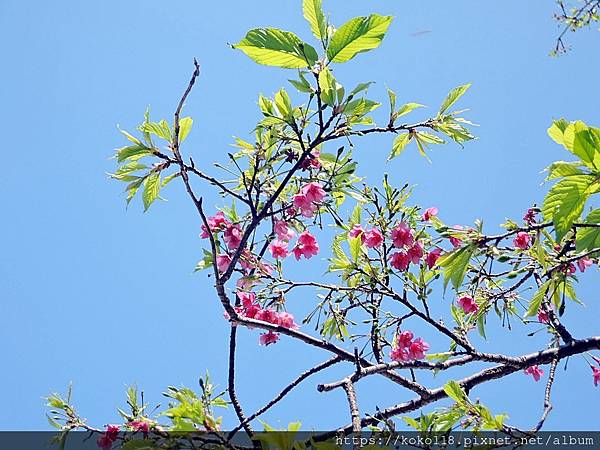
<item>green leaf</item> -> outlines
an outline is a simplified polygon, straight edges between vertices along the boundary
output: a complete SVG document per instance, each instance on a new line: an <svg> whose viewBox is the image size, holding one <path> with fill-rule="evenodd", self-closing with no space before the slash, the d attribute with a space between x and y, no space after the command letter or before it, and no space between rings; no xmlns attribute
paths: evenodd
<svg viewBox="0 0 600 450"><path fill-rule="evenodd" d="M321 92L321 100L326 104L333 107L335 105L336 97L336 81L331 72L326 66L318 75L318 81Z"/></svg>
<svg viewBox="0 0 600 450"><path fill-rule="evenodd" d="M152 150L141 144L137 145L129 146L118 149L116 154L116 158L119 163L128 160L134 161L143 157L148 156L153 154Z"/></svg>
<svg viewBox="0 0 600 450"><path fill-rule="evenodd" d="M407 103L403 105L399 108L399 109L395 114L396 119L397 118L407 114L418 108L424 107L424 105L416 103Z"/></svg>
<svg viewBox="0 0 600 450"><path fill-rule="evenodd" d="M184 141L190 132L192 128L193 123L193 119L190 117L185 117L180 120L179 141L180 143Z"/></svg>
<svg viewBox="0 0 600 450"><path fill-rule="evenodd" d="M146 122L140 125L139 129L143 132L153 134L169 142L171 141L172 137L172 133L170 129L169 125L164 119L159 122Z"/></svg>
<svg viewBox="0 0 600 450"><path fill-rule="evenodd" d="M287 92L282 88L275 94L274 101L277 108L279 112L284 118L289 119L292 117L292 112L293 112L291 100Z"/></svg>
<svg viewBox="0 0 600 450"><path fill-rule="evenodd" d="M573 153L580 157L586 164L593 169L598 169L600 166L600 130L595 129L588 127L576 132L575 135L573 145Z"/></svg>
<svg viewBox="0 0 600 450"><path fill-rule="evenodd" d="M244 39L232 47L240 50L256 62L263 65L287 68L303 68L312 66L318 60L318 54L314 48L300 39L294 33L273 28L258 28L249 31Z"/></svg>
<svg viewBox="0 0 600 450"><path fill-rule="evenodd" d="M444 288L446 287L449 281L451 281L454 287L458 290L462 283L466 274L470 259L473 255L474 249L472 246L466 246L453 251L444 255L442 255L438 261L438 265L444 268Z"/></svg>
<svg viewBox="0 0 600 450"><path fill-rule="evenodd" d="M351 256L355 263L357 263L359 259L361 251L362 241L361 236L356 236L358 237L351 238L349 239L350 253Z"/></svg>
<svg viewBox="0 0 600 450"><path fill-rule="evenodd" d="M327 23L322 8L322 0L303 0L303 14L305 19L309 22L313 34L318 40L325 41L327 38Z"/></svg>
<svg viewBox="0 0 600 450"><path fill-rule="evenodd" d="M590 195L598 190L600 185L594 176L588 175L575 175L563 179L554 185L545 197L542 211L545 219L553 221L556 232L557 240L561 240L562 238L571 227L574 222L579 219L584 207L585 203Z"/></svg>
<svg viewBox="0 0 600 450"><path fill-rule="evenodd" d="M540 307L548 291L552 286L554 282L552 278L541 285L538 290L533 296L530 302L529 307L524 316L525 318L534 316L537 314Z"/></svg>
<svg viewBox="0 0 600 450"><path fill-rule="evenodd" d="M313 93L314 91L313 87L311 85L305 77L303 72L299 70L299 75L300 81L295 80L291 79L287 80L299 91L305 93Z"/></svg>
<svg viewBox="0 0 600 450"><path fill-rule="evenodd" d="M443 388L445 393L458 404L462 405L468 402L468 397L462 387L455 381L451 380L446 383Z"/></svg>
<svg viewBox="0 0 600 450"><path fill-rule="evenodd" d="M589 251L600 248L600 227L594 228L595 227L583 228L577 228L576 249L578 252ZM585 224L600 224L600 209L596 209L588 214L584 221Z"/></svg>
<svg viewBox="0 0 600 450"><path fill-rule="evenodd" d="M337 63L345 62L353 58L359 53L368 51L377 48L383 39L393 17L374 14L367 17L356 17L347 22L336 31L332 37L327 50L328 60Z"/></svg>
<svg viewBox="0 0 600 450"><path fill-rule="evenodd" d="M565 146L564 133L569 124L569 122L564 119L560 119L553 122L552 126L547 130L548 135L557 143L561 145Z"/></svg>
<svg viewBox="0 0 600 450"><path fill-rule="evenodd" d="M470 83L465 85L460 86L451 90L443 102L440 108L438 115L444 114L452 105L456 103L465 92L470 88L471 84Z"/></svg>
<svg viewBox="0 0 600 450"><path fill-rule="evenodd" d="M545 170L548 174L545 180L550 180L569 176L586 174L581 168L582 164L578 161L574 162L556 161L546 168Z"/></svg>
<svg viewBox="0 0 600 450"><path fill-rule="evenodd" d="M146 212L151 205L158 197L160 191L161 185L160 176L160 172L152 172L144 181L144 187L143 198L144 208Z"/></svg>
<svg viewBox="0 0 600 450"><path fill-rule="evenodd" d="M392 147L392 150L388 157L388 161L400 155L406 147L410 141L413 136L409 133L404 133L398 135L394 140Z"/></svg>

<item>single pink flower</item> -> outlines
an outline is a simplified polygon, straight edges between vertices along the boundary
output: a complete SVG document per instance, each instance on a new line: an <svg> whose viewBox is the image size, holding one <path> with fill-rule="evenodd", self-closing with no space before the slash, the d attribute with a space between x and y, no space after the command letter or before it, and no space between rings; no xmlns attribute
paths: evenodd
<svg viewBox="0 0 600 450"><path fill-rule="evenodd" d="M479 307L472 297L468 295L463 295L465 296L460 297L457 302L466 314L475 313L479 310Z"/></svg>
<svg viewBox="0 0 600 450"><path fill-rule="evenodd" d="M308 199L306 195L302 194L296 194L293 199L294 206L300 210L301 215L308 218L312 218L314 216L317 209L317 205L312 201Z"/></svg>
<svg viewBox="0 0 600 450"><path fill-rule="evenodd" d="M523 219L527 224L531 225L536 223L536 216L537 212L534 208L529 208L526 213L523 217Z"/></svg>
<svg viewBox="0 0 600 450"><path fill-rule="evenodd" d="M418 240L408 251L408 255L410 259L413 264L418 264L421 258L423 257L424 253L422 243Z"/></svg>
<svg viewBox="0 0 600 450"><path fill-rule="evenodd" d="M409 350L405 348L403 349L402 349L398 347L396 348L392 348L390 352L390 358L394 361L410 361Z"/></svg>
<svg viewBox="0 0 600 450"><path fill-rule="evenodd" d="M426 262L429 269L431 269L436 265L437 261L441 255L441 249L437 248L427 254L426 258Z"/></svg>
<svg viewBox="0 0 600 450"><path fill-rule="evenodd" d="M593 260L589 258L585 257L578 260L577 261L577 265L579 269L582 273L589 267L593 265Z"/></svg>
<svg viewBox="0 0 600 450"><path fill-rule="evenodd" d="M513 241L513 245L517 248L524 250L525 250L529 247L531 239L531 236L526 232L519 232L516 236Z"/></svg>
<svg viewBox="0 0 600 450"><path fill-rule="evenodd" d="M398 248L406 246L412 246L414 242L413 231L405 222L400 222L392 231L392 237L393 245Z"/></svg>
<svg viewBox="0 0 600 450"><path fill-rule="evenodd" d="M304 171L310 168L316 169L318 169L322 166L318 158L320 155L320 151L318 150L314 150L310 153L312 154L306 158L301 165L301 167Z"/></svg>
<svg viewBox="0 0 600 450"><path fill-rule="evenodd" d="M143 433L144 437L148 437L147 436L149 432L149 425L147 422L141 421L133 421L128 424L134 432L139 432Z"/></svg>
<svg viewBox="0 0 600 450"><path fill-rule="evenodd" d="M364 233L362 237L364 242L368 248L373 248L381 246L384 241L383 234L376 228L372 228Z"/></svg>
<svg viewBox="0 0 600 450"><path fill-rule="evenodd" d="M299 325L294 322L294 316L291 314L287 312L279 312L277 320L278 324L286 328L293 329L298 329Z"/></svg>
<svg viewBox="0 0 600 450"><path fill-rule="evenodd" d="M271 253L274 258L279 259L286 258L289 254L288 247L288 243L277 239L270 244L269 249Z"/></svg>
<svg viewBox="0 0 600 450"><path fill-rule="evenodd" d="M223 238L228 248L234 250L238 248L241 242L242 238L242 231L239 225L231 225L231 224L226 227Z"/></svg>
<svg viewBox="0 0 600 450"><path fill-rule="evenodd" d="M274 231L278 239L282 241L288 241L295 237L295 232L291 229L286 221L282 220L276 220L274 226Z"/></svg>
<svg viewBox="0 0 600 450"><path fill-rule="evenodd" d="M120 427L117 425L107 425L106 430L97 440L97 445L104 450L110 450L113 444L117 440Z"/></svg>
<svg viewBox="0 0 600 450"><path fill-rule="evenodd" d="M426 209L422 216L423 221L429 221L431 217L433 217L437 215L439 211L438 208L434 207L429 207L431 208Z"/></svg>
<svg viewBox="0 0 600 450"><path fill-rule="evenodd" d="M404 331L400 333L399 333L396 338L396 345L400 348L406 348L410 347L411 344L414 337L414 334L410 331Z"/></svg>
<svg viewBox="0 0 600 450"><path fill-rule="evenodd" d="M539 365L535 365L529 367L524 370L524 373L528 375L532 375L534 379L536 382L540 380L540 378L544 375L544 371L537 366Z"/></svg>
<svg viewBox="0 0 600 450"><path fill-rule="evenodd" d="M241 302L244 308L247 308L254 304L256 300L256 294L253 292L251 292L237 291L237 296Z"/></svg>
<svg viewBox="0 0 600 450"><path fill-rule="evenodd" d="M214 233L222 230L226 228L230 223L225 217L223 212L220 211L213 216L208 218L207 220L209 227L210 231ZM202 230L200 237L205 239L209 237L209 234L207 230L205 225L203 224L201 228Z"/></svg>
<svg viewBox="0 0 600 450"><path fill-rule="evenodd" d="M573 275L575 274L577 269L576 268L575 264L571 263L567 264L569 265L565 264L562 267L562 272L569 275Z"/></svg>
<svg viewBox="0 0 600 450"><path fill-rule="evenodd" d="M311 182L313 183L309 183L301 188L300 192L304 195L311 201L317 203L322 201L326 195L325 191L324 191L319 183Z"/></svg>
<svg viewBox="0 0 600 450"><path fill-rule="evenodd" d="M407 253L403 252L397 252L392 254L390 260L392 267L400 271L404 271L408 269L411 260Z"/></svg>
<svg viewBox="0 0 600 450"><path fill-rule="evenodd" d="M351 238L355 238L364 234L364 230L360 224L355 224L352 229L348 233L348 237Z"/></svg>
<svg viewBox="0 0 600 450"><path fill-rule="evenodd" d="M313 256L318 254L319 250L319 246L314 236L307 230L300 235L296 244L293 250L295 258L299 261L303 255L306 259L310 259Z"/></svg>
<svg viewBox="0 0 600 450"><path fill-rule="evenodd" d="M409 356L411 359L418 360L422 359L426 356L424 354L429 348L429 344L422 340L422 338L416 338L411 344L409 348Z"/></svg>
<svg viewBox="0 0 600 450"><path fill-rule="evenodd" d="M539 309L537 315L538 321L541 323L548 324L549 322L549 317L548 313L544 310L543 309Z"/></svg>
<svg viewBox="0 0 600 450"><path fill-rule="evenodd" d="M451 244L454 248L460 247L462 243L462 240L457 237L451 235L449 239ZM460 225L456 225L452 228L455 230L464 230L464 227Z"/></svg>
<svg viewBox="0 0 600 450"><path fill-rule="evenodd" d="M269 331L269 332L261 334L259 340L260 345L268 346L268 345L276 343L279 339L279 334L272 331Z"/></svg>
<svg viewBox="0 0 600 450"><path fill-rule="evenodd" d="M594 367L592 367L593 375L593 380L595 387L596 385L597 387L600 382L600 368Z"/></svg>
<svg viewBox="0 0 600 450"><path fill-rule="evenodd" d="M231 257L227 254L221 254L223 255L218 255L216 259L217 268L219 272L223 273L227 271L231 262Z"/></svg>

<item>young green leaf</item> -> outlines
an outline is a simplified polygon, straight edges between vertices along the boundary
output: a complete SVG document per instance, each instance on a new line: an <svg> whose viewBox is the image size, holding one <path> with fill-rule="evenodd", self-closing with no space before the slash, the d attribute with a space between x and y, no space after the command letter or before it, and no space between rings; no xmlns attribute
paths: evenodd
<svg viewBox="0 0 600 450"><path fill-rule="evenodd" d="M458 404L462 405L468 402L468 397L462 387L455 381L451 380L446 383L443 388L445 393Z"/></svg>
<svg viewBox="0 0 600 450"><path fill-rule="evenodd" d="M576 248L577 252L589 251L600 248L600 225L597 227L582 227L577 229ZM600 224L600 213L600 209L596 209L590 212L584 221L585 224L592 224L596 225Z"/></svg>
<svg viewBox="0 0 600 450"><path fill-rule="evenodd" d="M147 211L151 205L158 197L160 191L161 185L160 176L160 172L152 172L144 181L144 189L143 196L144 210Z"/></svg>
<svg viewBox="0 0 600 450"><path fill-rule="evenodd" d="M310 67L317 61L318 57L316 50L293 33L273 28L257 28L249 31L244 39L232 47L240 50L256 62L263 65L294 69L301 68Z"/></svg>
<svg viewBox="0 0 600 450"><path fill-rule="evenodd" d="M444 268L444 288L446 287L449 281L451 281L454 287L457 289L461 286L467 271L469 263L474 251L473 246L466 246L453 251L442 256L438 261L438 265Z"/></svg>
<svg viewBox="0 0 600 450"><path fill-rule="evenodd" d="M398 135L394 140L391 152L388 157L388 161L400 155L403 151L410 141L412 136L410 133L404 133Z"/></svg>
<svg viewBox="0 0 600 450"><path fill-rule="evenodd" d="M321 91L321 100L326 104L333 107L335 105L336 97L336 81L331 72L326 66L319 74L318 79L319 87Z"/></svg>
<svg viewBox="0 0 600 450"><path fill-rule="evenodd" d="M377 48L383 39L387 30L393 19L391 16L382 16L377 14L373 14L367 17L357 17L350 20L343 25L336 31L332 37L327 50L327 54L329 61L337 63L345 62L353 58L359 53L368 51Z"/></svg>
<svg viewBox="0 0 600 450"><path fill-rule="evenodd" d="M193 123L193 119L190 117L185 117L180 120L179 141L180 143L184 141L190 132L192 128Z"/></svg>
<svg viewBox="0 0 600 450"><path fill-rule="evenodd" d="M456 103L465 92L470 88L471 84L470 83L465 85L460 86L451 90L443 102L440 108L438 115L444 114L452 105Z"/></svg>
<svg viewBox="0 0 600 450"><path fill-rule="evenodd" d="M327 40L327 23L322 8L322 0L303 0L303 13L304 17L310 24L312 33L315 37L323 42Z"/></svg>

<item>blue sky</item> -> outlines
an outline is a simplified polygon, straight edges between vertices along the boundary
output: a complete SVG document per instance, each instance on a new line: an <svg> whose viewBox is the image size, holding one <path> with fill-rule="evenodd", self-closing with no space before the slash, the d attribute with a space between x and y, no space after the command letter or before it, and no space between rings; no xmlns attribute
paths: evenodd
<svg viewBox="0 0 600 450"><path fill-rule="evenodd" d="M0 429L46 429L42 397L73 382L76 403L83 415L99 425L117 420L114 407L123 405L125 386L137 382L151 403L162 402L160 394L168 385L194 385L207 368L220 386L226 386L226 325L206 277L191 272L201 253L198 221L180 186L166 191L167 200L144 215L138 203L126 210L121 184L107 180L113 149L124 144L115 126L133 130L150 104L155 118L170 117L197 57L203 72L185 110L196 120L186 148L210 172L210 162L224 160L233 136L247 137L258 117L257 93L271 94L285 84L292 72L259 66L227 46L256 26L274 26L295 31L307 40L311 34L301 15L300 1L218 2L137 0L92 2L3 0L0 4L0 35L5 63L0 88L5 160L0 190L5 193L0 228L0 347L2 351ZM529 205L544 198L541 170L554 160L569 157L545 135L552 118L579 119L599 125L599 94L590 81L600 68L596 57L600 35L592 31L570 36L575 50L561 59L547 57L559 30L551 18L554 2L528 2L328 0L324 6L337 26L352 16L376 12L397 17L381 48L339 68L337 78L348 87L360 81L377 81L370 96L384 99L386 85L396 90L400 101L416 101L436 108L450 88L473 81L473 86L460 105L471 108L467 116L480 125L475 131L479 139L462 149L452 145L436 148L430 165L413 149L386 165L390 137L377 137L363 141L355 151L368 181L379 182L383 170L391 173L396 184L416 184L413 203L438 206L445 222L469 224L481 217L492 230L507 217L520 218ZM328 357L285 340L269 348L257 347L257 332L240 333L239 394L248 411L262 405L299 372ZM548 429L588 429L597 427L594 411L600 391L592 386L590 369L580 360L572 360L567 374L560 369ZM340 392L317 394L315 382L336 380L346 370L335 370L311 380L264 420L278 427L300 419L306 428L327 428L348 423ZM493 386L474 391L498 413L508 411L514 425L533 426L542 410L543 384L517 374ZM598 334L596 273L585 274L579 293L588 308L569 310L565 320L579 336ZM406 393L386 383L365 380L358 386L361 406L366 412L405 400ZM544 346L544 337L528 338L516 329L510 345L514 355ZM295 272L320 277L323 267L310 264ZM232 411L224 411L225 425L233 423Z"/></svg>

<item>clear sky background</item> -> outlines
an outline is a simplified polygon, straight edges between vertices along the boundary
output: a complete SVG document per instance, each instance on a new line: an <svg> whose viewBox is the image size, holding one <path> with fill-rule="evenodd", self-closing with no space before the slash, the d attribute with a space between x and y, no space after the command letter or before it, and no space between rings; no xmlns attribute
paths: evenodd
<svg viewBox="0 0 600 450"><path fill-rule="evenodd" d="M197 387L196 380L208 368L216 382L226 386L227 327L206 275L191 272L201 253L198 220L182 189L174 186L164 192L168 200L144 215L138 202L126 210L121 184L108 180L105 173L113 170L112 149L125 145L115 125L133 130L150 104L155 118L170 118L197 57L203 72L185 110L196 120L186 148L208 172L212 161L225 161L233 135L247 138L258 117L257 93L271 94L285 84L292 72L259 66L226 45L239 40L250 27L274 26L295 31L307 41L312 36L301 15L301 2L269 0L216 2L139 0L90 2L1 0L0 5L0 37L3 59L0 88L0 121L4 139L0 233L0 351L2 355L0 429L47 429L42 397L74 382L74 399L82 414L98 426L118 419L114 408L124 405L124 387L137 382L151 403L162 402L160 394L169 384ZM413 148L387 165L390 137L365 139L356 150L362 173L370 182L379 182L383 171L390 172L396 185L416 184L414 203L438 206L445 222L468 224L481 217L492 231L507 217L520 218L528 206L543 199L542 168L569 155L545 135L552 118L581 119L598 127L600 95L596 86L600 34L590 31L569 37L575 51L558 59L548 56L559 30L552 20L554 1L389 1L325 0L325 8L338 26L350 17L376 12L397 16L381 48L340 67L337 78L348 87L360 81L377 81L369 96L385 100L385 85L395 89L400 101L416 101L436 108L449 90L462 83L474 82L461 104L477 124L478 141L468 143L463 151L454 144L434 149L430 165ZM248 412L262 405L300 372L329 356L286 340L267 348L257 346L258 331L240 332L239 395ZM568 374L559 368L549 429L597 429L598 388L593 387L590 368L580 358L569 361ZM301 419L305 428L330 428L349 422L341 392L317 394L315 382L337 380L350 367L313 378L264 420L277 427ZM542 409L544 384L518 373L496 384L472 391L497 413L508 412L514 426L534 426ZM586 273L579 291L588 308L569 307L565 320L579 336L598 334L598 274ZM366 381L359 383L360 406L367 412L406 400L408 394L390 383ZM530 339L517 326L510 342L510 353L517 354L541 348L546 340L542 333ZM295 268L291 274L320 277L324 266L311 263ZM315 298L308 296L289 308L299 315ZM233 423L233 411L224 411L225 427ZM425 327L418 332L435 344ZM482 345L484 349L498 349L494 342ZM500 329L494 318L489 327Z"/></svg>

